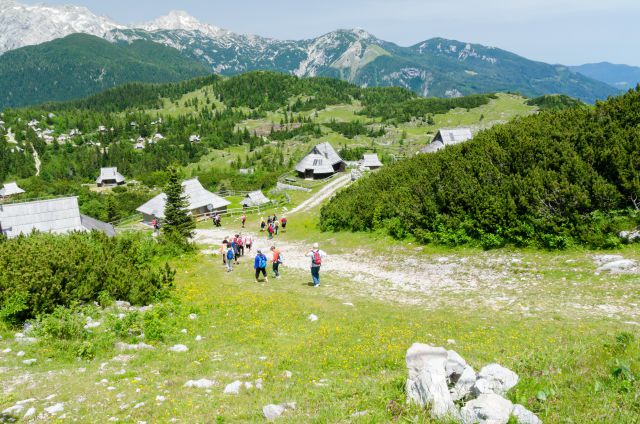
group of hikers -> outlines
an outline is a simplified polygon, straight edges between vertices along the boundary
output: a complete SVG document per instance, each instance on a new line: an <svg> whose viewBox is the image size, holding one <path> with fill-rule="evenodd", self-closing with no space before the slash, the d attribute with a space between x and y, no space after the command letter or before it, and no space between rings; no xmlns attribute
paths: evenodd
<svg viewBox="0 0 640 424"><path fill-rule="evenodd" d="M260 231L264 233L265 229L268 233L268 238L273 239L274 235L277 236L281 227L282 232L286 232L287 218L283 216L280 220L274 212L273 217L269 216L266 221L264 217L261 218ZM244 229L244 223L243 226Z"/></svg>
<svg viewBox="0 0 640 424"><path fill-rule="evenodd" d="M231 237L227 237L222 241L221 250L224 266L226 266L227 272L233 272L233 266L239 264L239 259L247 253L251 253L253 242L251 235L243 235L240 233ZM255 273L255 281L260 282L260 277L264 277L264 282L269 283L269 273L267 269L271 262L271 269L273 277L277 279L280 278L280 266L285 262L281 250L277 248L275 244L272 244L267 253L261 249L257 249L254 259L253 266ZM313 287L320 287L320 271L323 260L326 256L325 252L319 249L318 243L314 243L312 248L304 255L310 259L310 268ZM279 230L286 231L287 220L285 216L279 220L275 212L273 216L269 216L267 220L261 218L260 229L261 232L267 231L269 240L273 239L274 235L277 235ZM247 216L243 214L240 219L243 228L245 228ZM271 254L271 258L267 258L267 254Z"/></svg>

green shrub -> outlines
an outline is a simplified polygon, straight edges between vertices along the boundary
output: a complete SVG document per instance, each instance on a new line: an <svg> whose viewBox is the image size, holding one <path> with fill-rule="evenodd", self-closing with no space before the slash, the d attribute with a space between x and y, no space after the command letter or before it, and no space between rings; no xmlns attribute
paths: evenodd
<svg viewBox="0 0 640 424"><path fill-rule="evenodd" d="M175 272L167 265L161 266L156 262L161 248L148 237L133 234L110 238L100 232L78 233L62 236L39 234L13 239L0 244L0 297L0 315L4 320L16 322L55 311L58 306L70 306L74 304L86 304L98 300L114 299L123 300L139 305L148 303L155 299L166 297L172 289Z"/></svg>

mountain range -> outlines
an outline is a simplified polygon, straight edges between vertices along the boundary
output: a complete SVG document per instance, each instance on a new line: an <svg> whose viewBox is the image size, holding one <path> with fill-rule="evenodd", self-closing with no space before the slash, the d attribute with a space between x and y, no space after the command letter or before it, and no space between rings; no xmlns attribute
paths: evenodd
<svg viewBox="0 0 640 424"><path fill-rule="evenodd" d="M37 44L78 32L100 37L120 46L143 42L160 44L178 50L182 56L207 67L209 71L224 75L233 75L253 70L273 70L302 77L321 76L340 78L361 86L402 86L424 96L453 97L482 92L511 91L533 96L554 93L561 93L589 102L619 93L617 88L575 72L568 67L532 61L501 49L463 42L435 38L407 47L381 40L361 29L337 30L310 40L286 41L236 33L203 23L183 12L174 12L148 23L128 27L99 16L82 7L24 6L12 0L0 0L0 53L29 45ZM86 88L81 95L101 89L90 79L83 79ZM14 65L6 53L0 57L0 64L9 69ZM36 68L39 59L33 50L28 50ZM48 60L54 60L56 55L49 44ZM142 72L136 81L146 81ZM8 77L0 71L0 81ZM74 57L67 56L63 60L74 61ZM69 99L77 93L69 91ZM69 49L59 54L71 54ZM10 91L19 92L19 86ZM59 86L59 81L49 81ZM85 50L83 57L91 53Z"/></svg>
<svg viewBox="0 0 640 424"><path fill-rule="evenodd" d="M607 62L601 62L599 63L594 63L577 66L572 66L571 69L593 79L605 82L610 85L623 90L628 90L637 86L640 82L640 67L636 67L622 64L614 64Z"/></svg>

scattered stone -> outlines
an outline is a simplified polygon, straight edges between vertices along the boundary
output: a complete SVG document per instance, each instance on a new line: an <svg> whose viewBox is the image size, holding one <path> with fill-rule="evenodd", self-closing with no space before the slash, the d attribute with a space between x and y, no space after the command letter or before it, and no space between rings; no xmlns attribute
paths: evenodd
<svg viewBox="0 0 640 424"><path fill-rule="evenodd" d="M44 398L45 401L48 401L53 399L58 395L54 394L51 394Z"/></svg>
<svg viewBox="0 0 640 424"><path fill-rule="evenodd" d="M240 390L243 385L244 384L240 381L234 381L226 386L223 392L225 394L231 394L235 395L239 394Z"/></svg>
<svg viewBox="0 0 640 424"><path fill-rule="evenodd" d="M121 354L122 355L118 355L111 359L112 362L120 362L124 363L128 362L134 358L134 356L133 355L129 355Z"/></svg>
<svg viewBox="0 0 640 424"><path fill-rule="evenodd" d="M155 349L154 347L143 342L142 342L135 344L128 344L120 342L116 344L116 348L119 350L132 350L136 351L141 350L151 350Z"/></svg>
<svg viewBox="0 0 640 424"><path fill-rule="evenodd" d="M16 405L23 405L35 402L38 399L33 398L29 398L21 401L16 402Z"/></svg>
<svg viewBox="0 0 640 424"><path fill-rule="evenodd" d="M193 313L189 315L189 319L192 320L196 320L198 317L198 315L194 313Z"/></svg>
<svg viewBox="0 0 640 424"><path fill-rule="evenodd" d="M461 376L467 365L466 361L456 352L452 350L447 350L447 357L445 365L446 374L449 379L453 383L457 382L457 379Z"/></svg>
<svg viewBox="0 0 640 424"><path fill-rule="evenodd" d="M87 317L86 319L86 323L84 327L84 329L88 330L90 329L99 327L102 323L99 321L92 321L94 320L90 317Z"/></svg>
<svg viewBox="0 0 640 424"><path fill-rule="evenodd" d="M293 374L291 371L286 370L282 373L282 377L288 379L292 378Z"/></svg>
<svg viewBox="0 0 640 424"><path fill-rule="evenodd" d="M158 402L164 402L166 399L166 397L161 395L157 395L159 396L156 396L155 400Z"/></svg>
<svg viewBox="0 0 640 424"><path fill-rule="evenodd" d="M635 261L627 259L621 259L610 262L606 263L597 268L596 272L609 272L612 274L617 274L627 272L631 270L635 267L636 263Z"/></svg>
<svg viewBox="0 0 640 424"><path fill-rule="evenodd" d="M534 413L530 411L520 404L515 404L511 413L516 419L519 424L542 424L542 422Z"/></svg>
<svg viewBox="0 0 640 424"><path fill-rule="evenodd" d="M255 384L255 388L258 390L262 390L263 388L263 379L261 378L257 380L256 380L254 384Z"/></svg>
<svg viewBox="0 0 640 424"><path fill-rule="evenodd" d="M193 388L209 388L215 385L216 383L215 381L206 379L202 378L204 379L196 380L190 380L186 382L184 386L186 387Z"/></svg>
<svg viewBox="0 0 640 424"><path fill-rule="evenodd" d="M146 405L145 404L144 402L143 402L141 402L134 405L133 409L138 409Z"/></svg>
<svg viewBox="0 0 640 424"><path fill-rule="evenodd" d="M278 405L272 404L263 407L263 415L268 421L272 421L276 419L282 415L285 411L290 410L295 410L297 406L295 402L289 402L283 403Z"/></svg>
<svg viewBox="0 0 640 424"><path fill-rule="evenodd" d="M270 404L264 407L263 408L263 414L265 418L269 421L273 421L279 417L284 413L286 409L282 406L280 405Z"/></svg>
<svg viewBox="0 0 640 424"><path fill-rule="evenodd" d="M441 347L435 347L415 342L408 350L406 354L406 359L409 375L406 385L407 402L416 404L423 407L429 405L431 406L431 413L434 418L441 419L450 416L455 416L457 411L448 389L446 377L445 366L447 359L447 351Z"/></svg>
<svg viewBox="0 0 640 424"><path fill-rule="evenodd" d="M353 303L349 302L344 302L343 305L346 306L353 307L354 305Z"/></svg>
<svg viewBox="0 0 640 424"><path fill-rule="evenodd" d="M116 390L116 387L112 386L110 386L105 389L108 391L112 391Z"/></svg>
<svg viewBox="0 0 640 424"><path fill-rule="evenodd" d="M471 366L467 366L462 373L455 383L454 387L450 389L450 391L453 401L461 400L467 398L471 393L471 391L476 382L477 377L475 371Z"/></svg>
<svg viewBox="0 0 640 424"><path fill-rule="evenodd" d="M640 230L636 230L632 231L622 231L619 235L620 238L625 241L629 243L633 243L637 241L640 241Z"/></svg>
<svg viewBox="0 0 640 424"><path fill-rule="evenodd" d="M56 403L55 405L45 408L44 409L45 412L50 415L53 415L64 411L64 404L62 403Z"/></svg>
<svg viewBox="0 0 640 424"><path fill-rule="evenodd" d="M177 344L169 348L170 351L177 352L186 352L189 350L187 346L181 344Z"/></svg>
<svg viewBox="0 0 640 424"><path fill-rule="evenodd" d="M492 394L482 394L476 399L469 401L460 411L462 423L465 424L507 424L509 420L513 406L512 402L499 395L491 393Z"/></svg>
<svg viewBox="0 0 640 424"><path fill-rule="evenodd" d="M369 411L367 410L363 410L365 411L358 411L352 414L351 417L354 418L361 417L365 416L369 414Z"/></svg>
<svg viewBox="0 0 640 424"><path fill-rule="evenodd" d="M476 382L472 389L473 394L477 396L494 393L501 396L517 384L519 378L517 374L510 370L497 364L491 364L482 368L478 374Z"/></svg>
<svg viewBox="0 0 640 424"><path fill-rule="evenodd" d="M9 415L21 413L23 411L24 407L23 405L16 405L18 404L15 405L10 407L3 410L2 413L3 414Z"/></svg>
<svg viewBox="0 0 640 424"><path fill-rule="evenodd" d="M31 365L37 362L37 359L26 359L28 360L23 360L22 363L26 365Z"/></svg>
<svg viewBox="0 0 640 424"><path fill-rule="evenodd" d="M200 341L204 338L200 335L197 335L195 339L195 341L199 342Z"/></svg>
<svg viewBox="0 0 640 424"><path fill-rule="evenodd" d="M27 411L24 416L24 418L28 418L36 414L36 408L32 407L30 407Z"/></svg>
<svg viewBox="0 0 640 424"><path fill-rule="evenodd" d="M454 345L456 344L456 341L453 339L448 339L447 342L447 344Z"/></svg>
<svg viewBox="0 0 640 424"><path fill-rule="evenodd" d="M24 351L20 351L15 354L19 357L21 357L25 355L25 352Z"/></svg>
<svg viewBox="0 0 640 424"><path fill-rule="evenodd" d="M6 349L2 350L2 353L9 353L13 350L9 348L5 348Z"/></svg>
<svg viewBox="0 0 640 424"><path fill-rule="evenodd" d="M181 333L186 334L187 334L188 330L187 332L187 329L183 329L182 328Z"/></svg>
<svg viewBox="0 0 640 424"><path fill-rule="evenodd" d="M308 317L308 320L312 322L318 321L319 317L314 314L310 314Z"/></svg>

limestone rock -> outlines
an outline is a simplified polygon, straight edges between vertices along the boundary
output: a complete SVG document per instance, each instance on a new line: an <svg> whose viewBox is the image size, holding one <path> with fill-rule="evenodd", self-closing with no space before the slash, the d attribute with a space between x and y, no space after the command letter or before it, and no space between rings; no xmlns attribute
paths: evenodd
<svg viewBox="0 0 640 424"><path fill-rule="evenodd" d="M473 387L476 382L477 377L475 371L471 366L467 366L462 373L456 382L454 386L450 390L451 395L453 401L456 401L467 398L471 393Z"/></svg>
<svg viewBox="0 0 640 424"><path fill-rule="evenodd" d="M154 347L143 342L142 342L135 344L128 344L120 342L116 344L116 348L119 350L152 350L155 348Z"/></svg>
<svg viewBox="0 0 640 424"><path fill-rule="evenodd" d="M615 274L622 273L630 270L634 268L636 264L635 261L627 259L621 259L610 262L606 263L597 268L597 272L609 272Z"/></svg>
<svg viewBox="0 0 640 424"><path fill-rule="evenodd" d="M542 422L534 413L530 411L520 404L516 404L512 410L512 414L517 420L518 424L542 424Z"/></svg>
<svg viewBox="0 0 640 424"><path fill-rule="evenodd" d="M460 411L462 424L507 424L513 409L513 404L508 400L497 394L482 394L476 399L469 401Z"/></svg>
<svg viewBox="0 0 640 424"><path fill-rule="evenodd" d="M184 386L186 387L193 388L209 388L215 385L216 383L215 381L203 378L204 379L194 380L190 380L186 382Z"/></svg>
<svg viewBox="0 0 640 424"><path fill-rule="evenodd" d="M189 350L187 346L181 344L177 344L169 348L170 351L177 352L186 352Z"/></svg>
<svg viewBox="0 0 640 424"><path fill-rule="evenodd" d="M436 418L443 418L449 416L456 416L457 412L447 386L445 366L447 359L447 351L441 347L435 347L415 342L407 351L406 360L409 376L406 384L407 402L416 404L420 406L431 406L431 414Z"/></svg>
<svg viewBox="0 0 640 424"><path fill-rule="evenodd" d="M312 322L318 321L319 318L314 314L310 314L308 317L308 320Z"/></svg>
<svg viewBox="0 0 640 424"><path fill-rule="evenodd" d="M445 369L447 377L454 384L463 372L467 366L466 361L456 352L452 350L447 350L447 357L445 365Z"/></svg>
<svg viewBox="0 0 640 424"><path fill-rule="evenodd" d="M494 393L499 395L503 395L517 384L519 378L517 374L510 370L497 364L491 364L482 368L478 374L476 382L472 389L472 393L477 396Z"/></svg>
<svg viewBox="0 0 640 424"><path fill-rule="evenodd" d="M285 411L285 410L284 406L272 404L270 404L264 407L263 408L263 414L265 418L269 421L272 421L276 419L282 415Z"/></svg>
<svg viewBox="0 0 640 424"><path fill-rule="evenodd" d="M239 381L234 381L226 386L223 393L226 394L233 394L235 395L239 394L240 390L243 385L243 382Z"/></svg>

